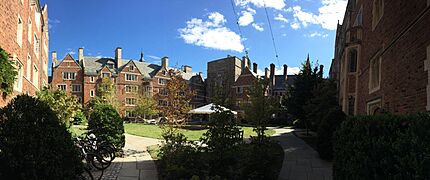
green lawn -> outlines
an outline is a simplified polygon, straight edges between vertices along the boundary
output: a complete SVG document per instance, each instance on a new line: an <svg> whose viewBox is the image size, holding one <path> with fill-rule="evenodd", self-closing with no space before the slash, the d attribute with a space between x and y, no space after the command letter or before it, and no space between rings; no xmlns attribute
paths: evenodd
<svg viewBox="0 0 430 180"><path fill-rule="evenodd" d="M126 123L125 125L124 123L125 131L126 133L139 136L146 137L154 138L158 139L162 139L162 130L158 125L138 124L132 124ZM189 140L199 140L202 135L208 130L206 129L197 129L191 130L190 126L186 126L190 128L186 129L180 129L179 131L185 135L188 139ZM248 138L252 135L253 136L257 135L252 131L252 127L242 127L242 130L244 130L244 138ZM273 130L267 130L266 132L269 136L275 133L275 131Z"/></svg>

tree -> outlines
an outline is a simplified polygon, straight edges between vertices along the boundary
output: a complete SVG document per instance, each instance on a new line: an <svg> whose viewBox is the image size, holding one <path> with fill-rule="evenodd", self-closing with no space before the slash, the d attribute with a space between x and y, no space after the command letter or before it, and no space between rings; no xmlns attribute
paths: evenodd
<svg viewBox="0 0 430 180"><path fill-rule="evenodd" d="M167 119L169 124L177 126L183 125L188 117L189 116L188 112L192 109L190 103L192 98L194 94L190 89L186 80L182 78L178 71L174 70L170 70L169 73L171 78L168 82L166 86L166 91L167 89L168 94L166 98L167 102L167 106L163 106L159 107L159 109Z"/></svg>
<svg viewBox="0 0 430 180"><path fill-rule="evenodd" d="M243 104L243 108L245 112L246 119L250 120L251 124L254 126L254 130L257 134L257 139L256 137L257 142L262 142L265 137L265 130L267 130L266 126L270 119L277 106L276 100L266 96L267 91L269 86L269 81L266 79L257 79L249 90L248 94L250 102L249 104Z"/></svg>
<svg viewBox="0 0 430 180"><path fill-rule="evenodd" d="M15 67L12 65L12 61L9 60L9 55L6 51L1 48L0 49L0 90L5 96L10 95L13 91L13 86L16 79L16 77L18 74Z"/></svg>
<svg viewBox="0 0 430 180"><path fill-rule="evenodd" d="M304 64L303 63L299 74L297 76L293 86L289 86L287 97L282 103L286 108L288 113L292 115L294 118L298 119L300 123L304 125L308 132L310 124L305 107L309 100L313 98L313 91L316 86L322 81L323 77L322 78L323 72L323 66L320 66L319 72L317 63L314 68L311 67L311 63L308 55L307 59Z"/></svg>
<svg viewBox="0 0 430 180"><path fill-rule="evenodd" d="M97 92L97 97L92 99L96 102L105 102L112 105L115 109L119 110L119 103L116 94L116 87L115 85L110 78L105 77L105 79L104 77L99 85L98 83Z"/></svg>
<svg viewBox="0 0 430 180"><path fill-rule="evenodd" d="M57 90L53 92L49 89L49 88L45 87L40 91L39 91L37 95L39 100L46 102L56 114L58 118L61 122L67 124L65 125L70 126L73 119L78 112L80 112L82 107L75 96L68 96L65 92L61 90Z"/></svg>
<svg viewBox="0 0 430 180"><path fill-rule="evenodd" d="M224 88L228 86L227 85L225 81L223 81L224 83L220 85L217 85L217 84L213 87L212 88L213 95L212 99L211 99L214 104L229 108L233 107L232 106L232 103L230 99L229 100L230 88Z"/></svg>
<svg viewBox="0 0 430 180"><path fill-rule="evenodd" d="M146 116L152 116L158 114L159 112L157 108L157 103L154 98L150 95L146 93L143 93L145 94L139 96L137 107L136 106L135 112L140 115L142 116L140 117L146 118Z"/></svg>

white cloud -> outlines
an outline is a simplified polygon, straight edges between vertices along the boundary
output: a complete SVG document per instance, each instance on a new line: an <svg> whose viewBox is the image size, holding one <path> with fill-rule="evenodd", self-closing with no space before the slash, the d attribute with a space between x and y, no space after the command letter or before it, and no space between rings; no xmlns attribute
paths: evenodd
<svg viewBox="0 0 430 180"><path fill-rule="evenodd" d="M303 27L307 27L309 23L310 24L314 24L321 25L322 28L330 30L334 30L337 28L337 24L338 20L343 22L343 19L347 3L347 0L322 0L322 7L320 7L317 14L310 12L303 11L301 7L300 6L296 6L292 8L293 15L296 20L300 21Z"/></svg>
<svg viewBox="0 0 430 180"><path fill-rule="evenodd" d="M306 34L303 36L308 37L324 37L322 38L328 37L328 34L324 33L316 32L314 32L310 34Z"/></svg>
<svg viewBox="0 0 430 180"><path fill-rule="evenodd" d="M298 21L296 20L290 24L291 28L295 30L300 29L300 25Z"/></svg>
<svg viewBox="0 0 430 180"><path fill-rule="evenodd" d="M254 16L253 12L247 11L243 11L241 17L239 17L238 22L240 26L247 26L252 23L254 22Z"/></svg>
<svg viewBox="0 0 430 180"><path fill-rule="evenodd" d="M277 14L277 16L273 19L286 23L290 22L289 21L289 20L285 18L282 14Z"/></svg>
<svg viewBox="0 0 430 180"><path fill-rule="evenodd" d="M160 60L161 58L161 57L153 55L146 55L150 58L156 60Z"/></svg>
<svg viewBox="0 0 430 180"><path fill-rule="evenodd" d="M264 31L264 27L263 29L262 24L253 23L252 26L257 30L261 32L262 31Z"/></svg>
<svg viewBox="0 0 430 180"><path fill-rule="evenodd" d="M194 18L186 22L187 27L179 29L180 37L186 42L184 43L220 50L230 50L240 52L242 52L244 49L240 36L226 27L224 25L226 21L223 15L217 12L213 12L208 15L208 20L204 21L201 19Z"/></svg>
<svg viewBox="0 0 430 180"><path fill-rule="evenodd" d="M285 33L283 33L282 36L285 37L288 35Z"/></svg>
<svg viewBox="0 0 430 180"><path fill-rule="evenodd" d="M287 75L296 75L300 72L300 68L298 67L288 67L287 70ZM275 75L283 75L283 67L279 67L278 69L276 66L275 71ZM260 69L257 69L257 75L263 76L265 75L265 71Z"/></svg>
<svg viewBox="0 0 430 180"><path fill-rule="evenodd" d="M236 4L237 5L242 6L246 6L250 4L252 4L257 7L259 8L264 7L264 5L269 8L273 8L278 10L282 10L286 5L284 1L285 0L235 0Z"/></svg>

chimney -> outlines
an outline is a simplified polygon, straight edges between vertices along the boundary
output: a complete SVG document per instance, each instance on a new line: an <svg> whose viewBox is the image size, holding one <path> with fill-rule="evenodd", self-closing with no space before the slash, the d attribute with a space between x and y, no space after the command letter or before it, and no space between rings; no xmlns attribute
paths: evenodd
<svg viewBox="0 0 430 180"><path fill-rule="evenodd" d="M57 53L58 52L54 51L52 53L52 68L54 68L56 66L57 62Z"/></svg>
<svg viewBox="0 0 430 180"><path fill-rule="evenodd" d="M253 65L253 71L256 75L257 73L257 63L254 62Z"/></svg>
<svg viewBox="0 0 430 180"><path fill-rule="evenodd" d="M270 81L272 82L272 86L274 86L275 82L275 66L272 62L272 64L270 64Z"/></svg>
<svg viewBox="0 0 430 180"><path fill-rule="evenodd" d="M266 66L265 71L265 77L266 79L269 78L269 70Z"/></svg>
<svg viewBox="0 0 430 180"><path fill-rule="evenodd" d="M192 67L187 65L186 64L183 68L183 71L186 73L191 73L192 71Z"/></svg>
<svg viewBox="0 0 430 180"><path fill-rule="evenodd" d="M286 77L288 73L288 67L285 63L283 66L284 69L283 74L285 77Z"/></svg>
<svg viewBox="0 0 430 180"><path fill-rule="evenodd" d="M324 66L322 65L320 65L319 74L319 75L322 79L323 75L323 70Z"/></svg>
<svg viewBox="0 0 430 180"><path fill-rule="evenodd" d="M141 56L139 61L142 62L144 62L144 52L141 52Z"/></svg>
<svg viewBox="0 0 430 180"><path fill-rule="evenodd" d="M245 56L243 56L242 59L242 70L246 69L244 68L249 68L249 61L248 63L249 59Z"/></svg>
<svg viewBox="0 0 430 180"><path fill-rule="evenodd" d="M117 67L118 68L122 66L122 49L121 47L117 47L115 51L115 59Z"/></svg>
<svg viewBox="0 0 430 180"><path fill-rule="evenodd" d="M168 68L168 57L166 56L164 57L163 57L161 61L162 61L162 65L161 65L163 69L167 70Z"/></svg>
<svg viewBox="0 0 430 180"><path fill-rule="evenodd" d="M83 48L79 48L78 51L78 61L81 66L84 58L84 49Z"/></svg>

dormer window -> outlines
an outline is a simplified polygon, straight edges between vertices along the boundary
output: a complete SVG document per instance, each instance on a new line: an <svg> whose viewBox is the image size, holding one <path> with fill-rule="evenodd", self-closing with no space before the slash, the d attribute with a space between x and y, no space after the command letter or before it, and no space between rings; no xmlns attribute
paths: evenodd
<svg viewBox="0 0 430 180"><path fill-rule="evenodd" d="M167 72L166 74L166 71L162 71L162 75L166 76Z"/></svg>
<svg viewBox="0 0 430 180"><path fill-rule="evenodd" d="M134 71L134 66L132 65L130 65L129 68L130 71Z"/></svg>

